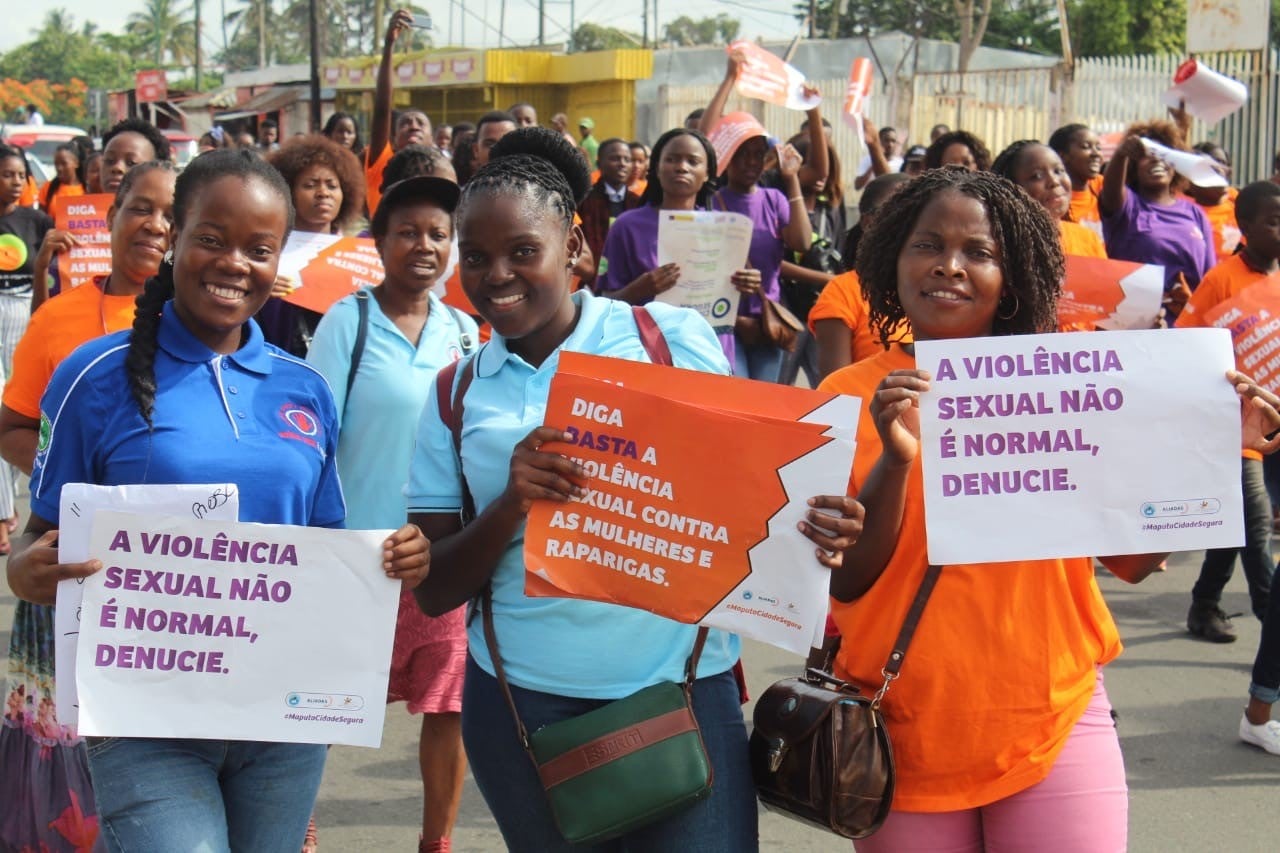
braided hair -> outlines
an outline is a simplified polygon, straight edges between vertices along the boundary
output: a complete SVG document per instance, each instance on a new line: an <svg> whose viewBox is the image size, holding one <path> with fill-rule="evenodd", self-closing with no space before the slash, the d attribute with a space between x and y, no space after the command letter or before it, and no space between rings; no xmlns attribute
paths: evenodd
<svg viewBox="0 0 1280 853"><path fill-rule="evenodd" d="M644 202L659 208L663 201L663 192L659 176L659 169L665 147L677 137L685 135L693 137L702 147L706 156L708 180L698 191L695 202L696 207L710 209L716 188L714 181L718 171L715 149L705 135L694 129L675 128L663 133L655 143L650 155L646 189L642 197Z"/></svg>
<svg viewBox="0 0 1280 853"><path fill-rule="evenodd" d="M898 294L897 268L899 256L925 206L942 194L950 191L978 200L986 210L993 240L1000 248L1004 287L1017 297L1015 314L1006 320L997 315L992 326L992 335L1030 334L1053 331L1057 326L1056 305L1065 268L1058 227L1046 210L1010 181L988 172L971 172L957 168L933 169L911 181L894 196L893 204L883 206L861 241L856 267L869 308L869 323L887 347L899 325L908 320Z"/></svg>
<svg viewBox="0 0 1280 853"><path fill-rule="evenodd" d="M154 367L161 313L166 302L175 296L174 261L170 252L161 263L157 275L147 281L143 291L137 298L135 313L125 364L130 393L149 429L153 427L152 417L157 389ZM246 182L253 180L261 181L283 201L287 212L285 238L293 228L292 192L280 173L255 153L244 149L208 152L193 160L176 179L173 207L174 235L170 245L176 244L194 200L206 187L225 177L236 177ZM140 171L144 163L126 173L126 183ZM123 183L119 192L126 191Z"/></svg>
<svg viewBox="0 0 1280 853"><path fill-rule="evenodd" d="M490 161L473 175L464 188L456 214L458 223L464 222L466 209L476 198L506 195L522 195L529 205L539 210L551 210L560 218L567 232L572 227L577 206L590 190L590 173L581 154L559 134L549 129L535 126L518 129L507 134L495 144L490 154Z"/></svg>
<svg viewBox="0 0 1280 853"><path fill-rule="evenodd" d="M955 144L961 144L967 147L973 156L978 171L988 171L991 166L991 153L983 141L975 135L963 130L957 130L943 134L926 149L925 158L926 169L933 169L942 167L942 158L948 148Z"/></svg>
<svg viewBox="0 0 1280 853"><path fill-rule="evenodd" d="M1038 140L1030 139L1014 141L1002 151L991 165L991 172L1017 184L1015 174L1023 154L1030 148L1042 145Z"/></svg>

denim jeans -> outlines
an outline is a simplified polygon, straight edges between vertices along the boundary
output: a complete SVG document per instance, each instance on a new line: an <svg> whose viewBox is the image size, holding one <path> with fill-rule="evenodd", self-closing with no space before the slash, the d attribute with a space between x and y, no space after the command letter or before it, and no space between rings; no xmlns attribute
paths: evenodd
<svg viewBox="0 0 1280 853"><path fill-rule="evenodd" d="M149 853L153 851L181 851L193 853L299 853L320 784L327 751L324 745L185 739L109 738L89 742L88 755L102 833L112 853Z"/></svg>
<svg viewBox="0 0 1280 853"><path fill-rule="evenodd" d="M1264 619L1268 609L1272 578L1275 568L1270 545L1272 522L1271 506L1264 483L1263 464L1260 460L1242 459L1242 484L1245 518L1245 547L1212 549L1206 551L1198 579L1192 591L1193 599L1218 602L1226 585L1232 576L1236 555L1240 555L1248 586L1252 611L1259 620Z"/></svg>
<svg viewBox="0 0 1280 853"><path fill-rule="evenodd" d="M732 375L774 383L778 381L783 361L784 351L771 345L745 346L735 337L735 357Z"/></svg>
<svg viewBox="0 0 1280 853"><path fill-rule="evenodd" d="M1259 647L1254 663L1250 688L1250 695L1261 702L1273 704L1280 700L1280 595L1273 595L1270 600L1267 613L1263 622Z"/></svg>
<svg viewBox="0 0 1280 853"><path fill-rule="evenodd" d="M561 851L608 853L661 853L678 850L682 853L751 853L758 850L758 816L738 687L731 671L696 680L693 687L693 706L715 774L711 795L686 810L611 841L588 847L569 845L558 832L534 765L518 740L513 719L497 681L468 657L462 705L463 740L473 776L512 853L554 853ZM571 698L510 686L525 727L531 732L545 725L582 714L607 704L607 700Z"/></svg>
<svg viewBox="0 0 1280 853"><path fill-rule="evenodd" d="M817 388L820 379L818 369L818 348L816 339L807 328L799 333L794 351L784 354L783 361L778 380L779 384L794 385L802 368L811 388Z"/></svg>

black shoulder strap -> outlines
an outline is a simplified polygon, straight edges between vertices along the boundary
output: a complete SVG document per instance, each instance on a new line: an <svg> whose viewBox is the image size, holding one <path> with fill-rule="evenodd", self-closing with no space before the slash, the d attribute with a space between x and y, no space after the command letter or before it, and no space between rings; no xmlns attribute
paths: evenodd
<svg viewBox="0 0 1280 853"><path fill-rule="evenodd" d="M358 311L358 326L355 341L353 347L346 385L345 400L349 401L350 395L366 345L369 319L369 300L370 296L368 290L360 289L355 294Z"/></svg>
<svg viewBox="0 0 1280 853"><path fill-rule="evenodd" d="M461 475L462 495L463 500L462 519L464 526L476 517L475 503L462 468L462 437L465 395L475 375L475 357L450 363L438 373L436 378L437 406L440 419L450 430ZM454 381L459 369L463 371L455 390Z"/></svg>

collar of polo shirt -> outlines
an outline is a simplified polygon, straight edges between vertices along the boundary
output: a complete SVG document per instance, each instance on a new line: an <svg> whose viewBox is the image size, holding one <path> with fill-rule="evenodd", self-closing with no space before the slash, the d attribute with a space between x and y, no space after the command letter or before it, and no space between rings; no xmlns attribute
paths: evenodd
<svg viewBox="0 0 1280 853"><path fill-rule="evenodd" d="M218 356L190 332L178 317L172 299L164 304L157 341L159 346L176 359L192 363L208 363ZM271 374L271 360L261 331L255 322L250 321L246 325L249 335L238 350L225 356L242 369L264 375Z"/></svg>

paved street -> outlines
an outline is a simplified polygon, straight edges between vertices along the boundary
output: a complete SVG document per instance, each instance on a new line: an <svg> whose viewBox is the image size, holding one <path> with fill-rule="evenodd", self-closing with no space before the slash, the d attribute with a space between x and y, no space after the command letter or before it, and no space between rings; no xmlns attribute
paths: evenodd
<svg viewBox="0 0 1280 853"><path fill-rule="evenodd" d="M1234 645L1216 646L1189 639L1183 625L1199 554L1173 559L1170 572L1132 588L1106 576L1103 584L1128 648L1122 658L1108 669L1107 686L1118 712L1131 792L1130 849L1136 853L1151 851L1273 851L1279 848L1280 758L1240 744L1235 736L1258 638L1258 623L1242 617L1235 620L1242 638ZM421 797L416 764L416 719L406 716L402 705L389 708L383 747L378 750L338 747L332 750L317 810L322 851L412 851L415 845ZM845 842L766 812L761 819L762 849L801 852L848 850ZM475 787L469 781L454 842L458 851L501 851L501 839ZM800 662L779 650L752 644L745 655L752 693L795 670ZM0 585L0 647L6 648L14 598ZM1248 610L1243 578L1237 573L1224 604L1229 612Z"/></svg>

